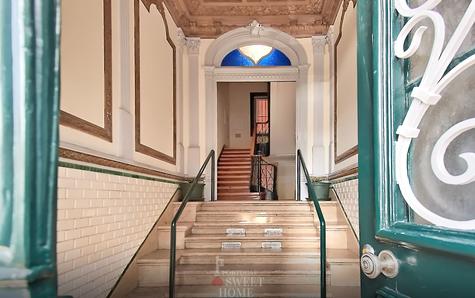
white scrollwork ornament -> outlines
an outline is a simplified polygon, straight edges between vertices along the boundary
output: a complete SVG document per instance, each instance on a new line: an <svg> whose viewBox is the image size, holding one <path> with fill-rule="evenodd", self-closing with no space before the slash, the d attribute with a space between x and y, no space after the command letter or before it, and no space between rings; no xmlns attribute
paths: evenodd
<svg viewBox="0 0 475 298"><path fill-rule="evenodd" d="M402 16L410 18L399 34L394 44L395 54L398 58L407 59L416 53L421 44L422 37L427 28L420 23L427 19L431 21L434 27L434 39L428 63L419 86L414 89L411 95L413 100L402 124L397 130L398 138L396 144L396 179L404 199L414 212L426 220L436 225L449 228L464 230L475 230L475 219L460 221L446 218L431 211L418 200L413 191L409 180L408 169L408 154L412 140L418 137L420 131L418 127L429 108L439 102L443 90L458 76L467 69L475 64L475 55L471 55L448 72L447 71L449 65L453 60L458 50L467 36L473 28L475 21L475 0L471 1L464 15L444 49L445 35L445 25L443 17L437 12L433 10L442 0L429 0L417 7L411 9L406 0L395 0L396 9ZM450 143L461 134L475 127L475 117L463 121L453 126L440 137L433 149L431 157L431 165L434 173L438 179L447 184L456 185L464 185L475 181L475 152L468 152L460 155L467 164L467 169L463 174L454 176L448 172L444 163L444 156ZM415 32L406 50L405 43L411 32Z"/></svg>

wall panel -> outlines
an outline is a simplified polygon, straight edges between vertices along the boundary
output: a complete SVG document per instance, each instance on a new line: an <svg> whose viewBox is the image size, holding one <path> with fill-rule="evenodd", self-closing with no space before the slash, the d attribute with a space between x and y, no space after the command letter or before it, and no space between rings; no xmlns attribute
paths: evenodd
<svg viewBox="0 0 475 298"><path fill-rule="evenodd" d="M164 8L161 4L157 5L145 1L135 0L134 7L134 34L135 88L135 147L137 152L141 153L172 164L176 164L176 48L169 34Z"/></svg>
<svg viewBox="0 0 475 298"><path fill-rule="evenodd" d="M94 0L61 0L61 13L62 17L61 26L62 33L61 40L61 125L73 128L108 141L112 142L112 47L111 0L98 1Z"/></svg>

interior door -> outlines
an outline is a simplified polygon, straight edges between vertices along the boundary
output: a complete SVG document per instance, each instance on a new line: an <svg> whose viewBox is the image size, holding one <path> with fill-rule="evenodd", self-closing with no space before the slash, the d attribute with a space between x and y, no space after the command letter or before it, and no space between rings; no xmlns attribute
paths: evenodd
<svg viewBox="0 0 475 298"><path fill-rule="evenodd" d="M475 52L475 0L360 0L358 4L358 79L360 220L361 236L362 297L475 297Z"/></svg>

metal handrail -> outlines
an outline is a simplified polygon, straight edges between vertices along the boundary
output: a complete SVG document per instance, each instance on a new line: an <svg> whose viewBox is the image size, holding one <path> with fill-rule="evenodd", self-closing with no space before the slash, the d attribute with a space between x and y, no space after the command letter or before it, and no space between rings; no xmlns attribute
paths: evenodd
<svg viewBox="0 0 475 298"><path fill-rule="evenodd" d="M197 175L192 182L191 186L185 195L171 223L170 238L170 255L169 278L169 298L175 298L175 288L176 246L176 226L179 219L189 199L192 192L200 179L210 160L211 160L211 201L215 201L215 187L216 183L215 170L215 151L211 149L211 151L203 164L200 169Z"/></svg>
<svg viewBox="0 0 475 298"><path fill-rule="evenodd" d="M318 202L318 199L314 190L311 186L311 181L310 176L300 149L297 152L297 200L300 201L301 195L300 187L301 179L301 169L302 167L307 181L307 185L309 197L313 202L319 219L320 227L320 251L321 249L320 258L320 269L321 273L320 277L321 281L321 298L326 298L326 225L322 210Z"/></svg>

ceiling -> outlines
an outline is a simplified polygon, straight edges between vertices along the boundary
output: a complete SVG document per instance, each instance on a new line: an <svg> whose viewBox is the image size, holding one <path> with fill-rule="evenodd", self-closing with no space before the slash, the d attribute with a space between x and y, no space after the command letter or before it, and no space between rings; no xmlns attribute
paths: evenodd
<svg viewBox="0 0 475 298"><path fill-rule="evenodd" d="M295 37L306 37L323 34L327 32L329 25L333 24L335 18L342 0L164 0L177 25L182 28L187 37L215 38L228 31L236 28L245 26L255 20L264 25L275 28L290 34Z"/></svg>

